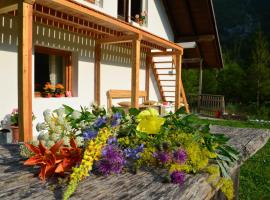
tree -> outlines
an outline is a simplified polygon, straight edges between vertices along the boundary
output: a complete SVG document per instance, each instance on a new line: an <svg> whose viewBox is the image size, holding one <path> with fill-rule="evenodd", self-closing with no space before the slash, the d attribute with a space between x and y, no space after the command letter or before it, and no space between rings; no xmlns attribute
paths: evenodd
<svg viewBox="0 0 270 200"><path fill-rule="evenodd" d="M251 54L251 65L249 71L249 76L252 83L253 81L253 86L256 92L256 100L257 110L260 106L260 104L264 97L265 97L269 96L270 92L270 67L269 69L270 61L270 55L268 43L266 38L260 29L255 32L254 37L254 47Z"/></svg>

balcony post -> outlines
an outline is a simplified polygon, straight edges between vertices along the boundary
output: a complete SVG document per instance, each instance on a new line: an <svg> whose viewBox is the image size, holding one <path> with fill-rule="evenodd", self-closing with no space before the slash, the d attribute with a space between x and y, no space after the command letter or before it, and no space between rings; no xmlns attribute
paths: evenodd
<svg viewBox="0 0 270 200"><path fill-rule="evenodd" d="M131 107L135 108L139 108L139 83L140 61L140 51L141 41L140 37L137 38L132 40L132 56L131 60L132 66L131 65L132 70L131 81Z"/></svg>
<svg viewBox="0 0 270 200"><path fill-rule="evenodd" d="M19 30L18 37L18 99L19 119L20 141L28 142L32 140L32 37L33 9L33 5L34 1L28 1L20 1L18 4L18 21L19 27L18 32Z"/></svg>

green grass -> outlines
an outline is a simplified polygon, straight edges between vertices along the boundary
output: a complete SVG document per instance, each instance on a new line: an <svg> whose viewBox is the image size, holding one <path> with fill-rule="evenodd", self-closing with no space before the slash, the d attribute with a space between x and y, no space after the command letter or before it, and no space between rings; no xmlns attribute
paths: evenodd
<svg viewBox="0 0 270 200"><path fill-rule="evenodd" d="M268 143L259 151L252 157L247 161L245 163L240 169L240 178L239 199L242 200L269 200L270 198L270 141L268 141Z"/></svg>
<svg viewBox="0 0 270 200"><path fill-rule="evenodd" d="M255 122L245 121L231 120L213 119L198 118L197 116L194 116L190 119L194 122L201 124L206 124L208 123L214 125L228 126L232 127L247 128L253 128L266 129L270 129L270 123L263 123Z"/></svg>
<svg viewBox="0 0 270 200"><path fill-rule="evenodd" d="M240 169L240 177L239 198L241 200L270 200L270 139L267 144L252 157L245 162ZM218 125L234 127L247 128L259 128L270 129L270 124L263 124L255 122L246 122L231 120L220 120L202 119L195 116L190 119L194 122L202 124L209 123L214 125Z"/></svg>

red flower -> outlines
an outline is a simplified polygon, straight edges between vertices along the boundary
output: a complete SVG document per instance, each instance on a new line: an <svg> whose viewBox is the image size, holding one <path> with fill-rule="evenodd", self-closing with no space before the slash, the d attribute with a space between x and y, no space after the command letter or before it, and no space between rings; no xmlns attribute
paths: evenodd
<svg viewBox="0 0 270 200"><path fill-rule="evenodd" d="M58 163L60 163L62 161L60 157L56 155L57 152L62 145L63 144L63 140L62 140L58 142L53 146L49 149L47 149L40 141L38 147L35 146L31 144L25 144L26 147L35 154L35 155L24 162L24 165L40 165L41 167L40 173L39 174L39 178L44 181L46 178L54 174L56 168Z"/></svg>
<svg viewBox="0 0 270 200"><path fill-rule="evenodd" d="M61 173L67 171L77 164L81 162L82 158L82 152L81 148L78 148L74 139L72 138L70 141L70 148L65 147L61 148L60 153L61 151L61 155L63 158L63 162L59 163L55 171L57 173Z"/></svg>

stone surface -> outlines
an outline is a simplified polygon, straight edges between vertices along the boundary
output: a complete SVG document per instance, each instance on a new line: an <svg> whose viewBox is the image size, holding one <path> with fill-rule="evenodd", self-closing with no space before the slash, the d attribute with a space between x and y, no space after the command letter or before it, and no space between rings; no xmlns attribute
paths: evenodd
<svg viewBox="0 0 270 200"><path fill-rule="evenodd" d="M206 180L208 174L187 175L185 184L181 187L172 184L162 183L162 179L158 176L156 171L140 171L135 175L128 173L106 177L92 175L82 182L76 192L71 199L75 200L82 199L86 200L91 199L104 200L108 199L113 200L128 200L132 199L137 200L188 200L211 199L217 192ZM37 177L38 168L29 167L23 166L23 162L18 153L18 146L14 145L0 145L0 199L6 200L29 199L44 199L48 200L53 199L61 199L63 191L61 186L54 188L52 183L42 183ZM212 126L211 131L216 134L223 133L231 137L229 143L239 150L242 156L238 163L232 168L232 172L236 170L244 161L257 152L266 143L270 136L270 130L254 129L246 129L226 127L216 126Z"/></svg>

